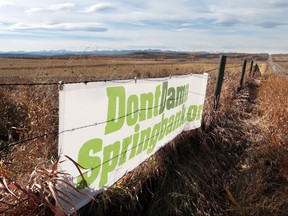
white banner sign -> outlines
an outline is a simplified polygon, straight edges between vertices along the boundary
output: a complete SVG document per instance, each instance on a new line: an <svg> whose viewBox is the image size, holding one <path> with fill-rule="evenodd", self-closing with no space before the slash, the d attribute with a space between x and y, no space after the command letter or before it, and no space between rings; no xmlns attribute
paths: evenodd
<svg viewBox="0 0 288 216"><path fill-rule="evenodd" d="M200 127L206 90L208 74L193 74L191 75L163 78L144 79L135 81L134 80L87 83L67 84L60 90L59 127L59 154L64 162L60 164L59 169L69 173L73 178L73 183L77 188L81 188L83 192L95 195L113 184L129 171L136 167L159 149L170 141L183 131L191 130ZM89 198L78 194L79 198L71 197L73 203L77 209L89 202ZM76 166L63 155L68 156L82 166L81 171L90 188L84 188L84 182ZM67 210L74 211L68 204Z"/></svg>

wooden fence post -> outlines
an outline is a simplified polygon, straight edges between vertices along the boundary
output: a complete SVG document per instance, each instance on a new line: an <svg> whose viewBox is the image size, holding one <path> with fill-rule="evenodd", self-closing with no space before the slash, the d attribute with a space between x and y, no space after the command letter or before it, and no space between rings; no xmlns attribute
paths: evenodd
<svg viewBox="0 0 288 216"><path fill-rule="evenodd" d="M245 60L243 61L242 70L240 82L240 86L239 90L241 90L242 89L244 77L246 69L247 60Z"/></svg>
<svg viewBox="0 0 288 216"><path fill-rule="evenodd" d="M219 65L218 74L216 82L215 90L214 95L214 110L216 111L218 107L220 96L223 80L227 56L222 55L220 56Z"/></svg>
<svg viewBox="0 0 288 216"><path fill-rule="evenodd" d="M249 77L251 77L253 68L253 62L254 64L253 59L250 64L250 66Z"/></svg>

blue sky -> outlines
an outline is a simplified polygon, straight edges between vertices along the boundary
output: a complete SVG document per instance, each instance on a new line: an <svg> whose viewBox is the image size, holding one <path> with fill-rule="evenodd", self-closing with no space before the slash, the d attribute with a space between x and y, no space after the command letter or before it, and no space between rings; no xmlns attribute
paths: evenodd
<svg viewBox="0 0 288 216"><path fill-rule="evenodd" d="M61 1L51 0L47 1L39 0L0 0L0 51L16 51L21 50L30 51L66 49L74 51L124 49L157 49L181 51L246 52L288 53L288 0L241 0L236 1L230 0L172 0L158 1L147 0L143 1L135 0L108 0L104 1L80 0Z"/></svg>

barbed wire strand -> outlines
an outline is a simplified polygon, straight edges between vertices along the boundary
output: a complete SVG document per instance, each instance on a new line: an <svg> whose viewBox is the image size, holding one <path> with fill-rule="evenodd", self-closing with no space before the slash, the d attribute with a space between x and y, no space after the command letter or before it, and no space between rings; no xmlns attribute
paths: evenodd
<svg viewBox="0 0 288 216"><path fill-rule="evenodd" d="M98 79L96 80L90 79L92 80L74 81L69 81L65 82L61 81L49 82L37 82L35 81L27 83L0 83L0 86L46 86L64 84L73 84L82 83L87 84L91 82L105 82L124 83L135 82L135 78L131 79L127 79L109 80L104 79L102 80ZM137 80L154 81L158 82L161 81L165 80L165 78L168 80L172 78L178 78L182 76L187 76L187 77L192 75L193 76L201 76L197 74L190 74L192 73L185 75L172 75L168 77L164 77L159 79L151 78L137 78ZM204 73L208 73L219 69L217 68L219 67L208 70L203 71L205 72L201 72L198 74ZM235 68L242 66L240 65L235 65L237 66L232 66L226 67L226 69Z"/></svg>
<svg viewBox="0 0 288 216"><path fill-rule="evenodd" d="M145 111L154 109L159 108L164 105L165 105L166 101L172 100L175 101L180 100L180 103L187 95L188 94L205 95L205 94L201 92L198 93L196 92L189 91L179 97L171 98L166 99L166 100L159 104L158 105L146 108L141 108L136 110L132 112L114 119L113 118L105 121L96 122L85 126L81 126L76 128L73 128L61 131L57 133L56 137L57 137L62 134L68 132L70 132L87 128L92 127L99 125L108 123L113 121L122 119L127 117L136 113L139 113L139 117L140 116L142 111ZM23 140L6 144L6 145L1 146L0 150L18 145L19 145L30 142L31 141L42 138L49 135L55 134L55 132L48 132L41 135Z"/></svg>

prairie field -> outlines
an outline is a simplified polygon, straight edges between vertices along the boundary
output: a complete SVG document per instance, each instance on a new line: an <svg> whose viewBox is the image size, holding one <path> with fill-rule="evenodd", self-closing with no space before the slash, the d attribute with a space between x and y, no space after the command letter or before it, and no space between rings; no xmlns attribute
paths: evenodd
<svg viewBox="0 0 288 216"><path fill-rule="evenodd" d="M199 129L181 134L133 171L129 173L113 186L96 197L91 203L79 210L78 215L285 215L288 211L288 124L288 78L274 74L269 66L267 54L228 54L223 84L218 111L213 110L213 97L219 61L219 54L159 53L148 53L144 52L124 55L94 55L45 57L13 56L0 58L0 189L0 214L7 215L66 215L63 211L55 206L54 191L47 186L58 178L53 165L57 164L58 152L58 82L88 82L92 81L160 77L194 73L209 73L209 78L202 125ZM254 60L258 65L261 73L256 77L249 77L249 64L247 64L243 89L239 89L239 83L243 59ZM273 59L286 67L287 56L273 55Z"/></svg>
<svg viewBox="0 0 288 216"><path fill-rule="evenodd" d="M145 77L160 77L179 74L202 73L212 70L217 70L219 58L219 55L206 55L167 53L134 53L136 54L118 55L94 55L72 56L42 57L24 57L0 58L0 76L4 76L6 80L11 79L17 79L17 81L33 81L37 82L42 81L57 81L61 80L75 81L79 82L83 80L88 81L91 79L96 80L123 79L136 77L140 78ZM227 67L232 67L236 65L242 65L241 58L256 59L261 59L266 58L264 54L255 56L251 55L231 54ZM3 78L1 81L4 82Z"/></svg>

